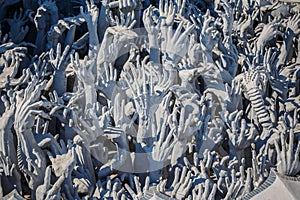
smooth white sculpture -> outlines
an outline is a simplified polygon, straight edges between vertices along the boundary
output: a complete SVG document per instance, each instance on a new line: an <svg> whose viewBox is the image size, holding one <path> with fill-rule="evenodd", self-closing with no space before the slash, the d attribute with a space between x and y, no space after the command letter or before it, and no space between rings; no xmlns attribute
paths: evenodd
<svg viewBox="0 0 300 200"><path fill-rule="evenodd" d="M47 0L0 0L0 199L200 199L233 199L296 198L300 195L298 187L300 168L299 154L300 146L299 106L300 102L300 76L299 3L245 0L198 1L172 0L151 1L147 0L67 0L63 1Z"/></svg>

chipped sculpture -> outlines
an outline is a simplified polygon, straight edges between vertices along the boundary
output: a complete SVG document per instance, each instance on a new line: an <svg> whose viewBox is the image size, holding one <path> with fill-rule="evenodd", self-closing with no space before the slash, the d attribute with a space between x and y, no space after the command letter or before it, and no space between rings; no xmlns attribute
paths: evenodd
<svg viewBox="0 0 300 200"><path fill-rule="evenodd" d="M156 199L297 199L300 195L300 123L300 6L299 1L245 0L101 0L0 0L0 199Z"/></svg>

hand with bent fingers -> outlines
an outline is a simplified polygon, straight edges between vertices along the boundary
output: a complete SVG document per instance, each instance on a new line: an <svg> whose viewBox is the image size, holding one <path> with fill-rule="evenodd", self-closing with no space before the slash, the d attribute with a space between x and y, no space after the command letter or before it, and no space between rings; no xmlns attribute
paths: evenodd
<svg viewBox="0 0 300 200"><path fill-rule="evenodd" d="M150 5L147 9L146 8L143 14L143 20L144 26L148 34L150 44L154 42L155 41L151 41L151 39L156 39L157 41L157 38L153 38L153 37L157 37L160 31L160 21L155 19L155 13L154 15L155 7Z"/></svg>
<svg viewBox="0 0 300 200"><path fill-rule="evenodd" d="M109 20L110 22L113 26L106 29L103 40L101 44L97 59L97 65L101 65L105 62L110 63L115 63L116 59L118 58L119 52L124 42L127 42L137 37L138 35L132 30L136 22L136 20L134 20L134 12L130 12L126 15L123 13L120 14L120 20L117 16L114 18L111 11L109 15Z"/></svg>
<svg viewBox="0 0 300 200"><path fill-rule="evenodd" d="M298 15L295 15L289 18L286 25L287 27L287 29L289 29L296 35L298 35L300 33L299 28L300 14L296 14Z"/></svg>
<svg viewBox="0 0 300 200"><path fill-rule="evenodd" d="M181 32L184 25L184 23L180 22L174 34L172 28L172 27L167 28L166 31L166 36L167 34L166 41L166 60L170 61L176 64L180 61L181 58L185 56L188 50L188 38L190 34L194 28L194 25L190 24L187 24L184 32L182 34Z"/></svg>
<svg viewBox="0 0 300 200"><path fill-rule="evenodd" d="M210 15L209 9L204 16L204 18L203 27L200 36L200 42L202 50L203 50L207 52L211 52L216 44L217 44L218 38L218 32L213 22L214 19Z"/></svg>
<svg viewBox="0 0 300 200"><path fill-rule="evenodd" d="M257 40L256 44L256 48L258 51L262 51L262 50L267 43L275 37L281 33L278 29L281 25L279 21L275 18L274 20L269 23L265 25L261 25L256 28L255 30L256 34L261 30L261 32Z"/></svg>
<svg viewBox="0 0 300 200"><path fill-rule="evenodd" d="M135 9L138 3L138 0L118 0L119 2L119 10L120 10L125 13L131 12L131 11Z"/></svg>

